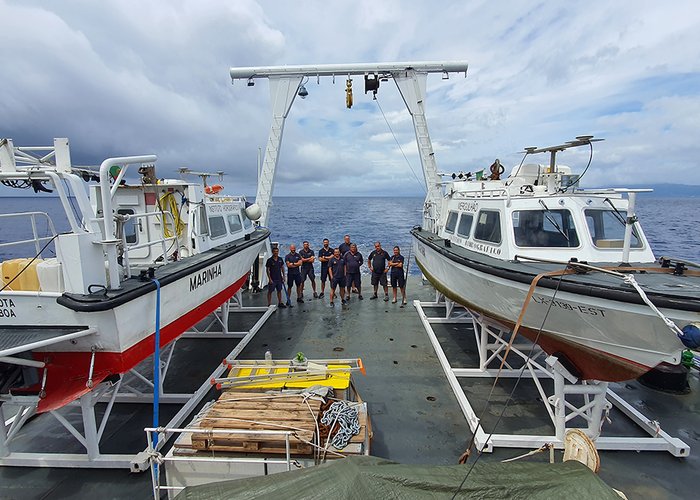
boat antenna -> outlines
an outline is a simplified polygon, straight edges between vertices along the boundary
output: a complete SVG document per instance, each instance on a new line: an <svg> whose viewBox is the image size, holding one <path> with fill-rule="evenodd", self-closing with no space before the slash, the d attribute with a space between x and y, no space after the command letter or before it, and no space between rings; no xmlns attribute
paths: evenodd
<svg viewBox="0 0 700 500"><path fill-rule="evenodd" d="M421 181L415 172L411 164L403 150L392 128L389 123L377 98L375 93L374 99L393 137L412 173L414 177L418 183L425 194L427 194L425 186L425 183L421 182Z"/></svg>
<svg viewBox="0 0 700 500"><path fill-rule="evenodd" d="M562 192L567 192L568 188L577 183L581 180L588 170L591 164L593 156L593 141L588 143L590 148L589 159L587 164L582 173L577 178L573 180L565 187L560 190Z"/></svg>

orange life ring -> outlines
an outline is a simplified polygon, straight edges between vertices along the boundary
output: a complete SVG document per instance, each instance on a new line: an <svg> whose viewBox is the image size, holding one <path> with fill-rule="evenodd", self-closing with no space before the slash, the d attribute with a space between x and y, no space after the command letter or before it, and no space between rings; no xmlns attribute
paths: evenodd
<svg viewBox="0 0 700 500"><path fill-rule="evenodd" d="M210 195L219 193L223 188L223 187L224 186L216 184L218 185L205 186L205 193Z"/></svg>

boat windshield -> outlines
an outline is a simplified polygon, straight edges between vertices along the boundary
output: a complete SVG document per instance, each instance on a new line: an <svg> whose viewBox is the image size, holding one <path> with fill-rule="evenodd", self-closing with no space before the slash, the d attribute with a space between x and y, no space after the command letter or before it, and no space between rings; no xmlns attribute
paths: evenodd
<svg viewBox="0 0 700 500"><path fill-rule="evenodd" d="M570 210L556 209L547 210L521 210L512 212L512 220L516 245L522 247L539 247L570 248L579 246L579 239Z"/></svg>
<svg viewBox="0 0 700 500"><path fill-rule="evenodd" d="M585 216L589 231L591 235L594 245L599 248L622 248L624 240L626 212L621 210L616 211L607 209L585 209ZM643 246L638 234L637 229L633 228L630 244L630 248L640 248Z"/></svg>

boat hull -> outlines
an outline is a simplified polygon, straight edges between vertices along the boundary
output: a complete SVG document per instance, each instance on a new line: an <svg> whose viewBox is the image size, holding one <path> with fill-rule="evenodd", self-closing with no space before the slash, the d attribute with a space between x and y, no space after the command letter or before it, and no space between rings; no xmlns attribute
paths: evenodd
<svg viewBox="0 0 700 500"><path fill-rule="evenodd" d="M37 410L43 412L58 408L81 396L108 377L127 372L154 352L155 342L157 294L153 289L110 309L92 312L73 310L57 303L58 294L19 292L5 298L13 304L14 317L10 318L15 325L88 327L97 329L96 334L52 345L31 352L35 360L45 362L48 368L46 382ZM160 288L160 346L165 346L216 309L240 290L247 278L253 262L264 245L264 237L240 250L193 269L191 273L185 273ZM91 384L88 384L93 349L95 353ZM30 388L35 393L38 386Z"/></svg>
<svg viewBox="0 0 700 500"><path fill-rule="evenodd" d="M520 332L529 339L538 343L547 353L563 355L577 370L581 378L608 381L621 381L635 378L663 362L678 364L684 345L647 306L561 291L538 287L528 305ZM414 236L414 253L418 265L424 274L439 291L452 300L480 314L512 329L521 311L529 288L528 284L493 275L455 261ZM664 314L681 325L697 320L697 314L689 311L661 310Z"/></svg>

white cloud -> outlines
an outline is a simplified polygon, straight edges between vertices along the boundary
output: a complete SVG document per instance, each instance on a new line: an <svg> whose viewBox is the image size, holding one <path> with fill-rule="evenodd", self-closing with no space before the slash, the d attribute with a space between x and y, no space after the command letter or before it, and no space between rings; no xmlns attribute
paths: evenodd
<svg viewBox="0 0 700 500"><path fill-rule="evenodd" d="M0 0L0 52L4 70L0 80L0 135L14 138L16 144L50 144L53 136L69 136L77 163L97 163L109 155L157 152L162 174L181 166L227 171L237 186L252 195L255 189L257 151L266 144L270 117L269 91L264 81L249 89L243 81L230 86L229 66L425 60L469 60L469 77L429 75L426 109L439 171L476 170L499 158L508 165L520 162L522 147L554 144L587 132L607 138L598 145L586 182L655 182L661 179L700 185L698 133L700 129L700 13L690 1L663 4L656 2L510 2L507 9L495 2L445 2L438 5L417 1L304 2L197 0L149 2L107 0L99 3L76 0L51 4ZM275 193L292 194L422 193L396 142L421 177L411 118L393 82L382 82L376 103L364 93L361 78L354 78L355 107L345 109L345 78L338 75L334 86L329 79L308 81L309 98L294 103L286 126ZM573 168L584 168L587 154L571 154Z"/></svg>

